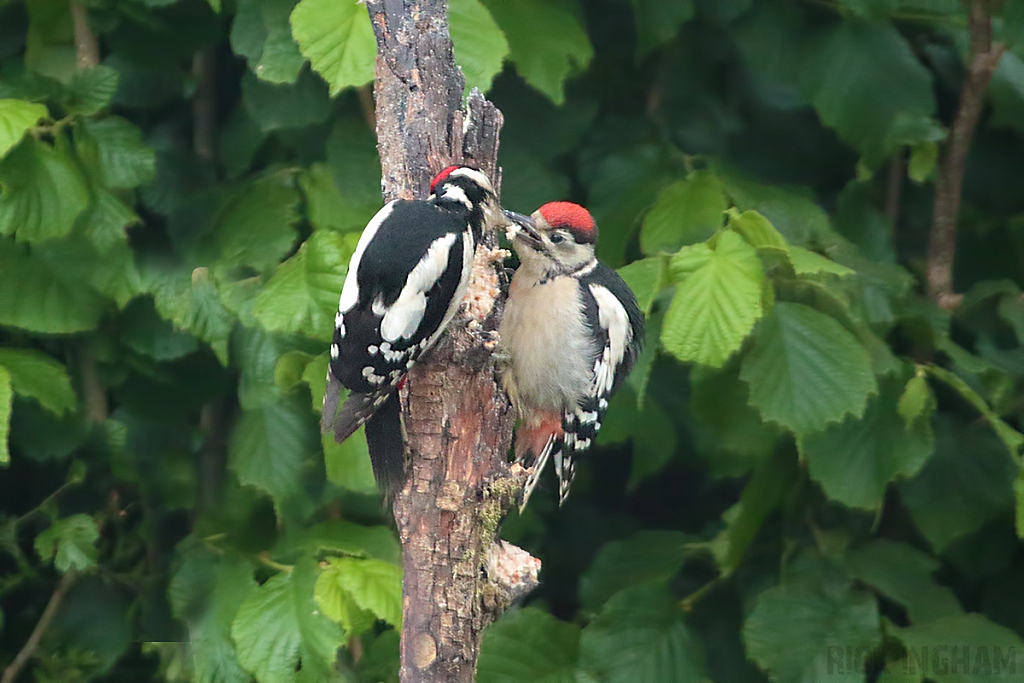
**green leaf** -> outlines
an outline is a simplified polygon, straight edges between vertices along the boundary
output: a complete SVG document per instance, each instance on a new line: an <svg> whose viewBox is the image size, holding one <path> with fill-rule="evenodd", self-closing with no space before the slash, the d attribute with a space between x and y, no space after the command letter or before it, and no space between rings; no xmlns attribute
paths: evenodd
<svg viewBox="0 0 1024 683"><path fill-rule="evenodd" d="M934 436L929 422L921 419L908 426L898 412L899 387L891 380L882 384L880 393L869 400L862 419L849 415L840 423L831 425L823 431L807 435L799 441L801 454L806 461L811 477L820 483L828 497L850 507L876 510L882 503L887 485L896 479L912 477L921 469L934 450Z"/></svg>
<svg viewBox="0 0 1024 683"><path fill-rule="evenodd" d="M34 542L35 550L42 560L46 561L53 558L55 566L60 572L64 573L73 568L79 571L84 571L96 566L98 554L95 544L99 537L99 531L95 522L89 515L77 514L53 522L51 526L37 536Z"/></svg>
<svg viewBox="0 0 1024 683"><path fill-rule="evenodd" d="M298 235L294 225L298 219L299 195L289 178L274 175L252 182L228 201L215 216L212 237L219 247L220 255L217 264L220 269L242 266L248 266L260 271L265 271L278 264L283 256L289 252Z"/></svg>
<svg viewBox="0 0 1024 683"><path fill-rule="evenodd" d="M111 116L99 120L81 119L75 130L75 141L78 152L93 178L106 187L128 189L149 183L156 177L156 153L142 142L141 131L129 122L118 117Z"/></svg>
<svg viewBox="0 0 1024 683"><path fill-rule="evenodd" d="M963 613L960 603L952 590L935 582L932 576L940 567L939 561L908 545L884 539L876 539L852 552L847 556L846 565L851 572L852 576L906 607L911 621L916 624Z"/></svg>
<svg viewBox="0 0 1024 683"><path fill-rule="evenodd" d="M746 472L752 463L758 462L770 455L781 432L777 426L763 421L758 411L749 404L748 385L739 379L739 362L732 362L720 371L698 366L692 369L690 377L690 409L695 417L694 434L699 449L704 452L713 452L714 456L710 462L716 473L735 477ZM726 453L740 456L738 464L726 457Z"/></svg>
<svg viewBox="0 0 1024 683"><path fill-rule="evenodd" d="M622 277L637 298L638 304L645 315L649 315L655 299L660 292L668 283L666 261L664 257L651 257L633 262L617 270L618 274Z"/></svg>
<svg viewBox="0 0 1024 683"><path fill-rule="evenodd" d="M708 239L722 226L723 214L727 206L721 182L716 175L709 171L695 171L685 180L678 181L666 187L660 192L654 205L644 218L640 239L643 253L675 252L682 246L694 244Z"/></svg>
<svg viewBox="0 0 1024 683"><path fill-rule="evenodd" d="M240 665L231 636L232 621L242 605L257 589L251 565L233 553L227 552L220 559L207 552L195 551L188 554L174 578L168 591L176 617L188 620L191 659L196 683L249 683L251 677Z"/></svg>
<svg viewBox="0 0 1024 683"><path fill-rule="evenodd" d="M229 464L243 484L252 485L271 494L277 503L302 492L302 472L318 453L317 434L310 411L304 401L297 397L282 396L279 401L259 408L243 411L231 437L229 448Z"/></svg>
<svg viewBox="0 0 1024 683"><path fill-rule="evenodd" d="M295 0L242 0L238 4L236 13L231 27L230 40L233 51L246 58L250 69L261 79L274 83L294 83L305 60L292 36L289 18L295 6Z"/></svg>
<svg viewBox="0 0 1024 683"><path fill-rule="evenodd" d="M79 216L77 224L84 235L88 237L98 253L105 255L118 246L124 246L127 238L125 227L142 222L138 215L114 194L102 188L93 188L94 192L90 206Z"/></svg>
<svg viewBox="0 0 1024 683"><path fill-rule="evenodd" d="M603 158L592 172L592 177L587 179L590 183L588 207L602 230L598 246L598 256L611 267L619 267L625 263L626 248L639 218L654 202L660 189L676 176L676 172L666 148L653 145L634 146Z"/></svg>
<svg viewBox="0 0 1024 683"><path fill-rule="evenodd" d="M1009 682L1019 679L1020 667L1024 666L1024 642L1019 635L979 614L966 614L942 618L904 628L891 628L892 635L903 643L907 650L906 666L903 671L920 669L920 673L937 683L979 683L995 681ZM889 666L895 670L901 670L901 664Z"/></svg>
<svg viewBox="0 0 1024 683"><path fill-rule="evenodd" d="M1021 451L1021 447L1024 443L1024 436L1008 425L997 415L983 398L960 377L940 367L930 365L924 367L928 373L942 381L954 389L986 419L1014 459L1019 459Z"/></svg>
<svg viewBox="0 0 1024 683"><path fill-rule="evenodd" d="M333 590L327 592L327 586L332 585L349 595L359 608L369 611L381 620L400 628L402 615L402 570L399 566L373 558L331 557L317 580L317 601L327 615L338 620L336 609L338 605L327 600L327 596L334 597Z"/></svg>
<svg viewBox="0 0 1024 683"><path fill-rule="evenodd" d="M661 338L665 349L681 360L720 368L738 349L762 314L762 284L764 276L756 251L734 232L721 233L713 252L705 243L684 248L672 258L671 269L674 275L684 277L675 294L665 317Z"/></svg>
<svg viewBox="0 0 1024 683"><path fill-rule="evenodd" d="M361 635L371 630L376 622L374 614L360 607L349 592L344 589L336 579L335 572L329 570L321 572L315 585L314 597L318 606L326 616L338 623L349 637Z"/></svg>
<svg viewBox="0 0 1024 683"><path fill-rule="evenodd" d="M302 373L302 380L308 384L310 389L312 400L312 409L318 413L322 412L322 409L326 387L326 377L330 359L328 352L324 353L311 360Z"/></svg>
<svg viewBox="0 0 1024 683"><path fill-rule="evenodd" d="M733 206L726 212L728 216L728 227L743 236L746 241L756 248L765 248L782 250L788 253L790 248L785 239L775 228L768 219L758 212L753 210L748 210L741 213Z"/></svg>
<svg viewBox="0 0 1024 683"><path fill-rule="evenodd" d="M705 679L702 651L698 640L684 621L679 602L662 586L643 584L623 590L608 601L599 615L582 631L580 646L580 668L607 683L634 683L638 681L657 681L665 683L689 683Z"/></svg>
<svg viewBox="0 0 1024 683"><path fill-rule="evenodd" d="M331 232L317 231L302 246L297 253L282 264L257 298L253 313L262 326L271 331L295 332L328 342L333 334L334 319L352 248L342 236Z"/></svg>
<svg viewBox="0 0 1024 683"><path fill-rule="evenodd" d="M184 330L209 343L223 364L227 364L227 341L235 318L221 300L217 285L206 268L196 268L188 278L175 274L162 273L154 277L159 278L154 293L156 308L163 318L170 320L178 330Z"/></svg>
<svg viewBox="0 0 1024 683"><path fill-rule="evenodd" d="M587 68L593 56L593 49L586 31L575 14L567 9L567 5L548 0L521 0L511 3L500 0L485 0L485 4L507 38L510 58L525 81L559 105L565 103L564 84L569 75Z"/></svg>
<svg viewBox="0 0 1024 683"><path fill-rule="evenodd" d="M680 26L694 17L695 9L693 0L632 0L632 4L637 36L636 58L639 62L656 49L673 40L678 33Z"/></svg>
<svg viewBox="0 0 1024 683"><path fill-rule="evenodd" d="M863 674L844 676L829 668L829 657L845 648L869 653L882 644L876 600L872 595L855 587L849 581L826 575L819 580L803 579L770 588L761 594L743 626L743 637L748 655L777 683L798 683L818 680L863 681Z"/></svg>
<svg viewBox="0 0 1024 683"><path fill-rule="evenodd" d="M86 116L93 115L108 107L117 89L120 77L117 70L109 66L100 65L95 67L77 68L73 74L70 85L66 89L62 98L62 103L68 112Z"/></svg>
<svg viewBox="0 0 1024 683"><path fill-rule="evenodd" d="M846 276L855 274L854 270L809 250L798 246L791 246L788 250L790 260L796 273L800 275L815 275L821 273L828 273L840 276Z"/></svg>
<svg viewBox="0 0 1024 683"><path fill-rule="evenodd" d="M509 612L485 631L481 646L475 683L577 683L576 666L579 655L580 628L573 624L564 622L536 608L529 607Z"/></svg>
<svg viewBox="0 0 1024 683"><path fill-rule="evenodd" d="M806 195L776 186L764 185L742 178L723 176L726 193L735 204L737 209L742 212L753 210L758 212L776 228L790 245L803 245L825 236L832 235L828 216L822 208Z"/></svg>
<svg viewBox="0 0 1024 683"><path fill-rule="evenodd" d="M243 75L241 84L244 103L249 113L264 133L281 129L297 129L324 122L329 118L331 105L327 89L323 81L307 69L302 69L294 83L276 84L263 81L248 71ZM336 6L346 6L348 2L339 2Z"/></svg>
<svg viewBox="0 0 1024 683"><path fill-rule="evenodd" d="M677 573L691 552L686 545L693 539L682 532L674 531L645 530L637 533L625 540L608 542L601 548L591 565L580 579L580 600L586 608L596 610L610 598L621 590L636 584L648 582L666 582Z"/></svg>
<svg viewBox="0 0 1024 683"><path fill-rule="evenodd" d="M955 422L951 418L938 415L933 419L936 441L936 452L916 477L899 485L900 495L917 528L937 552L942 552L954 541L978 530L987 522L1010 511L1014 503L1013 481L1018 472L1017 466L991 432L983 427L966 427Z"/></svg>
<svg viewBox="0 0 1024 683"><path fill-rule="evenodd" d="M13 405L13 389L10 375L4 367L0 366L0 465L7 465L10 461L9 445L10 421Z"/></svg>
<svg viewBox="0 0 1024 683"><path fill-rule="evenodd" d="M337 625L320 612L314 600L314 586L318 569L312 559L305 558L296 565L293 571L276 574L255 590L243 603L234 619L231 631L241 664L262 683L298 683L302 681L329 680L343 635Z"/></svg>
<svg viewBox="0 0 1024 683"><path fill-rule="evenodd" d="M856 338L834 319L801 304L779 302L763 321L755 337L755 345L743 360L740 376L750 387L750 401L766 420L779 423L801 436L817 431L849 414L858 417L862 415L869 395L878 391L869 354Z"/></svg>
<svg viewBox="0 0 1024 683"><path fill-rule="evenodd" d="M907 167L908 176L915 182L923 183L931 176L937 165L938 157L938 147L935 141L926 141L913 144Z"/></svg>
<svg viewBox="0 0 1024 683"><path fill-rule="evenodd" d="M312 166L299 177L300 184L306 198L306 207L310 222L319 230L333 230L338 232L361 231L379 208L379 188L373 191L370 202L361 201L359 197L351 197L352 186L346 186L346 195L342 195L339 191L340 184L327 165L317 163ZM375 163L365 171L371 176L379 178L380 173L379 164ZM346 150L345 158L348 165L355 163L350 150Z"/></svg>
<svg viewBox="0 0 1024 683"><path fill-rule="evenodd" d="M14 390L17 394L34 398L46 409L57 415L61 415L76 408L76 395L63 365L41 352L25 349L0 349L0 365L7 371Z"/></svg>
<svg viewBox="0 0 1024 683"><path fill-rule="evenodd" d="M302 53L310 62L312 67L330 85L330 95L334 96L346 87L363 85L373 80L376 51L376 42L365 5L359 3L328 0L301 0L292 13L290 19L293 35Z"/></svg>
<svg viewBox="0 0 1024 683"><path fill-rule="evenodd" d="M451 0L448 4L449 28L452 40L455 59L465 78L467 92L476 87L482 92L488 91L495 76L501 71L504 58L509 52L509 46L505 36L486 7L478 0ZM524 9L516 7L519 12Z"/></svg>
<svg viewBox="0 0 1024 683"><path fill-rule="evenodd" d="M931 138L931 126L921 125L919 121L930 122L936 108L930 72L920 63L907 41L891 23L849 19L841 22L812 45L804 61L800 77L801 88L813 105L824 123L836 130L840 138L856 149L869 166L874 167L886 159L899 145ZM844 78L834 78L838 72L844 73Z"/></svg>
<svg viewBox="0 0 1024 683"><path fill-rule="evenodd" d="M897 410L909 430L919 420L928 420L935 409L935 400L927 381L923 374L916 374L907 383L898 403Z"/></svg>
<svg viewBox="0 0 1024 683"><path fill-rule="evenodd" d="M90 330L96 327L103 308L103 301L96 293L82 283L64 279L63 275L44 260L25 251L8 240L0 239L0 290L5 294L0 299L0 324L7 325L45 334L65 334Z"/></svg>
<svg viewBox="0 0 1024 683"><path fill-rule="evenodd" d="M322 441L327 480L331 483L348 490L374 494L377 490L363 430L362 428L341 444L336 443L331 433L323 434Z"/></svg>
<svg viewBox="0 0 1024 683"><path fill-rule="evenodd" d="M35 126L41 120L48 116L48 111L44 105L15 99L0 99L0 160L23 138L27 131Z"/></svg>
<svg viewBox="0 0 1024 683"><path fill-rule="evenodd" d="M70 232L78 215L86 208L89 199L87 187L72 160L49 145L36 140L30 140L17 146L0 164L0 235L13 235L20 241L38 242L64 236Z"/></svg>
<svg viewBox="0 0 1024 683"><path fill-rule="evenodd" d="M366 526L342 520L330 520L303 530L289 541L285 541L280 549L282 556L297 551L310 554L332 553L360 557L370 556L398 566L401 561L401 550L397 539L391 529L385 526Z"/></svg>

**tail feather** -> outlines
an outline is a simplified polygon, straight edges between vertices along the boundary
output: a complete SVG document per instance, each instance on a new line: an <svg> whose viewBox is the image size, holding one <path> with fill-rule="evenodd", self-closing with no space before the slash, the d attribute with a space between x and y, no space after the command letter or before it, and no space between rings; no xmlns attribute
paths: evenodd
<svg viewBox="0 0 1024 683"><path fill-rule="evenodd" d="M371 417L376 409L387 398L387 394L362 394L352 392L348 397L337 412L332 424L327 426L333 427L335 441L341 443L350 436ZM326 400L325 402L325 416L326 414Z"/></svg>
<svg viewBox="0 0 1024 683"><path fill-rule="evenodd" d="M385 401L367 421L365 433L372 467L379 490L387 501L404 484L405 470L404 443L400 412L401 406L397 393L387 397Z"/></svg>
<svg viewBox="0 0 1024 683"><path fill-rule="evenodd" d="M321 418L321 432L324 433L333 430L333 426L336 419L336 415L341 394L344 387L339 382L328 369Z"/></svg>
<svg viewBox="0 0 1024 683"><path fill-rule="evenodd" d="M522 500L518 508L521 514L526 506L539 481L544 469L554 450L559 447L557 443L560 439L555 435L551 435L537 456L523 489Z"/></svg>

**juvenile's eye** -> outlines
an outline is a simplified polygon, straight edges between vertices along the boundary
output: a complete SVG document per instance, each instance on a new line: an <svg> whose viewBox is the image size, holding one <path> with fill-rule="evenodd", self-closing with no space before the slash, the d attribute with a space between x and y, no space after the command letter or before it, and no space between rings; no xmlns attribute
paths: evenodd
<svg viewBox="0 0 1024 683"><path fill-rule="evenodd" d="M565 241L565 235L560 232L555 232L550 236L550 240L552 244L559 244Z"/></svg>

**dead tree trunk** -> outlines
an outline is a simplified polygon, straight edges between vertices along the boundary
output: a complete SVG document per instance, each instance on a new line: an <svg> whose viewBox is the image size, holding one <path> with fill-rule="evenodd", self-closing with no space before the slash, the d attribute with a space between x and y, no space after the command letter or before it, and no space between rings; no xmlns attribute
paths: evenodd
<svg viewBox="0 0 1024 683"><path fill-rule="evenodd" d="M401 640L401 679L403 683L424 682L467 683L473 680L482 631L512 600L535 586L539 562L521 550L496 541L498 524L524 483L521 473L512 473L506 461L514 420L508 401L495 379L487 334L496 329L501 307L501 275L495 235L490 235L478 249L467 307L469 321L457 321L435 350L412 370L401 399L410 466L405 487L394 496L393 508L403 550L403 626ZM487 173L497 188L501 182L496 158L502 113L476 92L462 109L464 80L454 61L448 29L446 0L366 0L378 47L375 85L377 134L385 199L426 197L431 176L451 163L468 163Z"/></svg>

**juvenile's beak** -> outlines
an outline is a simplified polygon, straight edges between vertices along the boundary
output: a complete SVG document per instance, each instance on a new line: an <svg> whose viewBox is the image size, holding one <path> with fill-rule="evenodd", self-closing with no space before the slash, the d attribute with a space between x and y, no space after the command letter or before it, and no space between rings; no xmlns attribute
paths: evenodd
<svg viewBox="0 0 1024 683"><path fill-rule="evenodd" d="M506 217L512 224L512 230L513 234L521 234L530 242L537 244L541 243L540 235L536 228L536 224L533 218L513 211L505 210L504 213Z"/></svg>

